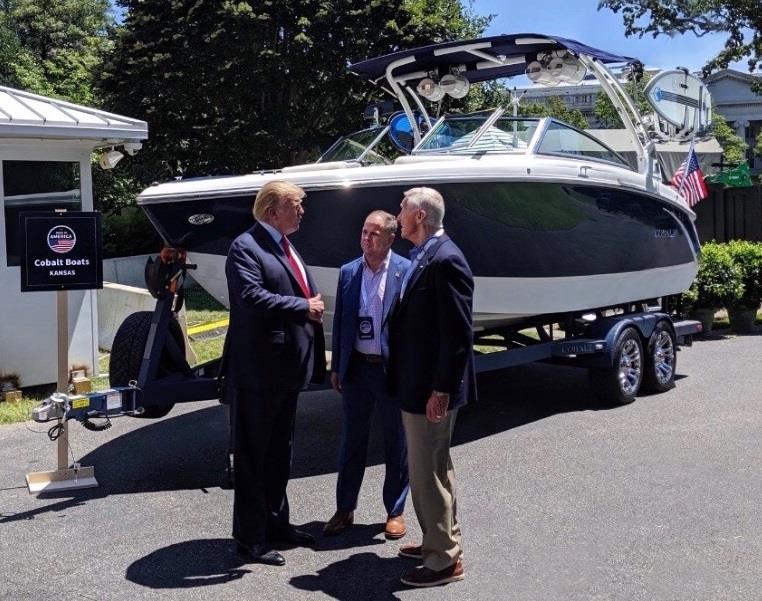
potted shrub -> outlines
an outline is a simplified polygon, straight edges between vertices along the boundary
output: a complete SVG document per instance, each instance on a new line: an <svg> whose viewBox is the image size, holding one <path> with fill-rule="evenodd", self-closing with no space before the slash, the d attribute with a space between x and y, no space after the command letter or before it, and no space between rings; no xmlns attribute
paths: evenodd
<svg viewBox="0 0 762 601"><path fill-rule="evenodd" d="M762 244L743 240L733 240L726 245L734 264L740 269L744 290L742 296L728 305L728 312L731 328L736 332L749 332L753 330L758 310L762 301Z"/></svg>
<svg viewBox="0 0 762 601"><path fill-rule="evenodd" d="M734 262L726 245L714 242L709 242L702 245L698 272L694 281L689 290L683 293L683 300L690 306L693 317L701 321L705 333L711 332L714 314L718 309L731 306L742 297L744 290L741 269Z"/></svg>

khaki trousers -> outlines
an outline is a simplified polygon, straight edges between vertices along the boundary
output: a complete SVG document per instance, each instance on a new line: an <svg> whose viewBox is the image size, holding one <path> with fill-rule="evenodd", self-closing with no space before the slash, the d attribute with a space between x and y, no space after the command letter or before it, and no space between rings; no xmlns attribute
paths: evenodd
<svg viewBox="0 0 762 601"><path fill-rule="evenodd" d="M411 494L417 518L423 534L422 547L424 566L435 571L440 571L454 564L462 555L461 534L456 515L456 505L454 471L450 455L450 444L457 414L457 410L448 412L447 416L438 424L430 423L424 414L417 414L401 411L408 451L408 465Z"/></svg>

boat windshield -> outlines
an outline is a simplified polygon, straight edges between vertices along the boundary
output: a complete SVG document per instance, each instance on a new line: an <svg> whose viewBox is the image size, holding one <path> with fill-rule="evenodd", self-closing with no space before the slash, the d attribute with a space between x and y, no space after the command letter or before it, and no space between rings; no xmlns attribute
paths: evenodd
<svg viewBox="0 0 762 601"><path fill-rule="evenodd" d="M479 153L495 152L504 153L525 153L528 148L540 121L536 118L518 118L503 116L497 118L494 111L462 115L449 115L440 120L416 148L414 152Z"/></svg>
<svg viewBox="0 0 762 601"><path fill-rule="evenodd" d="M539 154L569 155L606 161L620 164L628 168L632 168L623 156L612 150L590 135L553 119L545 130L536 150Z"/></svg>
<svg viewBox="0 0 762 601"><path fill-rule="evenodd" d="M378 126L358 131L343 137L338 140L318 159L318 163L337 161L357 161L367 164L390 164L400 153L396 151L386 136L388 127Z"/></svg>

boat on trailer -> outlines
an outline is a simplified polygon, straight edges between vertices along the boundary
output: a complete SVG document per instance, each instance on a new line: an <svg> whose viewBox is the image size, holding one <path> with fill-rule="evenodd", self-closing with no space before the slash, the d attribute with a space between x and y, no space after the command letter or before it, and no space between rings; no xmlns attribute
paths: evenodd
<svg viewBox="0 0 762 601"><path fill-rule="evenodd" d="M698 80L684 73L686 93L656 91L649 95L670 106L644 118L612 69L636 65L635 59L605 52L568 39L536 34L517 34L438 44L400 52L350 65L351 71L392 93L402 110L384 119L377 115L373 126L340 139L315 163L238 176L189 179L153 185L139 195L138 203L169 246L187 249L189 261L198 265L192 277L225 306L229 306L223 266L231 241L252 224L251 205L258 190L269 180L285 179L306 189L306 212L299 231L291 237L313 274L326 301L329 328L339 267L359 254L359 232L366 214L379 208L396 214L404 191L413 186L434 186L446 199L445 228L466 255L475 277L474 315L476 328L483 331L532 321L536 317L599 309L678 293L688 288L696 274L699 245L692 209L663 178L653 142L661 138L687 138L708 125L710 97ZM523 75L540 84L576 83L588 74L595 77L620 114L637 155L633 165L588 133L553 118L527 118L508 113L506 108L433 118L426 108L444 96L463 97L471 84ZM408 244L398 239L394 248L405 254Z"/></svg>

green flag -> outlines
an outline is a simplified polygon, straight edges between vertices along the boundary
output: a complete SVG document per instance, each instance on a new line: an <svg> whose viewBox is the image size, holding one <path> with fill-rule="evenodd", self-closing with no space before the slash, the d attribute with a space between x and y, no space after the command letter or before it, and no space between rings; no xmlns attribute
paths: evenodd
<svg viewBox="0 0 762 601"><path fill-rule="evenodd" d="M753 185L750 175L748 164L745 161L736 167L722 171L718 173L706 176L705 182L715 184L723 184L728 187L750 187Z"/></svg>

